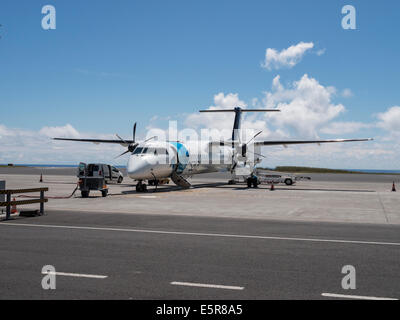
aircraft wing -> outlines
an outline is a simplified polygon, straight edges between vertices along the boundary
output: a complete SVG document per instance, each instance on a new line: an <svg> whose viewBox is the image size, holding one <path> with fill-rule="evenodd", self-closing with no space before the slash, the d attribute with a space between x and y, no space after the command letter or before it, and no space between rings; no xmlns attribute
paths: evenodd
<svg viewBox="0 0 400 320"><path fill-rule="evenodd" d="M96 144L103 143L119 144L123 146L127 146L132 143L133 143L133 140L123 140L125 141L119 140L112 140L94 139L82 139L64 138L53 138L53 140L73 141L82 142L91 142Z"/></svg>
<svg viewBox="0 0 400 320"><path fill-rule="evenodd" d="M374 139L370 138L365 138L367 139L341 139L321 140L292 140L264 141L255 141L254 144L256 146L262 146L281 145L285 145L283 146L294 144L316 144L327 143L348 142L356 142L367 141L371 141Z"/></svg>
<svg viewBox="0 0 400 320"><path fill-rule="evenodd" d="M374 139L370 138L366 138L364 139L342 139L320 140L293 140L261 141L255 141L254 144L256 146L266 146L281 145L285 146L293 144L316 144L327 143L348 142L352 142L371 141ZM242 145L237 141L213 141L208 144L211 146L223 146Z"/></svg>

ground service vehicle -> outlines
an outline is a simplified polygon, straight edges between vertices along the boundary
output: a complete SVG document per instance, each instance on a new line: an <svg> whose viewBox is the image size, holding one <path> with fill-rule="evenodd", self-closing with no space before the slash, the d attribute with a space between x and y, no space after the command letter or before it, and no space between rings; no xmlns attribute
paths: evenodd
<svg viewBox="0 0 400 320"><path fill-rule="evenodd" d="M78 169L77 177L79 178L79 182L78 182L82 197L85 198L89 196L90 191L94 190L101 191L103 197L106 197L108 193L107 183L111 181L117 181L118 183L122 182L123 177L121 172L116 168L106 164L96 163L88 164L80 162Z"/></svg>

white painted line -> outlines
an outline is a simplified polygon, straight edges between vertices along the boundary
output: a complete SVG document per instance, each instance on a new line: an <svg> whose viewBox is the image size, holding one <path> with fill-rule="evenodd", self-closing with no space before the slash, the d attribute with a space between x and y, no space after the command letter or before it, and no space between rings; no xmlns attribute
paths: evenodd
<svg viewBox="0 0 400 320"><path fill-rule="evenodd" d="M139 198L153 199L158 197L155 196L139 196Z"/></svg>
<svg viewBox="0 0 400 320"><path fill-rule="evenodd" d="M221 289L236 290L243 290L244 288L245 287L233 286L220 285L210 284L193 283L187 282L172 282L170 283L171 285L186 286L196 287L209 288Z"/></svg>
<svg viewBox="0 0 400 320"><path fill-rule="evenodd" d="M104 279L108 277L109 276L104 275L100 275L84 274L73 273L55 272L42 272L42 274L49 274L58 276L62 276L79 277L87 278Z"/></svg>
<svg viewBox="0 0 400 320"><path fill-rule="evenodd" d="M322 293L321 295L325 297L342 298L349 299L368 300L397 300L399 299L391 298L380 297L366 296L348 295L339 294L327 293Z"/></svg>
<svg viewBox="0 0 400 320"><path fill-rule="evenodd" d="M135 229L99 227L60 225L52 225L13 223L2 222L0 226L21 226L26 227L49 228L56 228L67 229L84 230L111 231L140 233L164 234L173 235L199 236L210 237L217 237L234 238L249 239L272 240L297 241L305 242L338 243L353 244L374 245L400 246L400 243L386 242L380 242L356 240L325 239L311 238L301 238L287 237L267 236L247 235L229 234L205 233L170 231L155 230Z"/></svg>

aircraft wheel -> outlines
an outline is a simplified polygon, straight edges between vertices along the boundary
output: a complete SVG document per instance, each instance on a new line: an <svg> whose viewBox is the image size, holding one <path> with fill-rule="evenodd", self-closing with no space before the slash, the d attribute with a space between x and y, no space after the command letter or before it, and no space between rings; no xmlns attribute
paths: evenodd
<svg viewBox="0 0 400 320"><path fill-rule="evenodd" d="M89 195L89 191L81 191L81 194L82 198L87 198Z"/></svg>
<svg viewBox="0 0 400 320"><path fill-rule="evenodd" d="M293 184L293 180L289 178L286 178L288 179L284 179L286 180L284 181L286 185L292 185Z"/></svg>
<svg viewBox="0 0 400 320"><path fill-rule="evenodd" d="M106 197L108 193L108 190L102 190L101 193L102 193L102 197Z"/></svg>
<svg viewBox="0 0 400 320"><path fill-rule="evenodd" d="M252 184L252 178L247 178L247 187L250 188L251 188Z"/></svg>
<svg viewBox="0 0 400 320"><path fill-rule="evenodd" d="M136 186L136 192L146 192L147 190L147 185L141 182L139 182Z"/></svg>
<svg viewBox="0 0 400 320"><path fill-rule="evenodd" d="M118 184L122 183L123 179L124 178L120 176L117 181L117 183L120 183Z"/></svg>

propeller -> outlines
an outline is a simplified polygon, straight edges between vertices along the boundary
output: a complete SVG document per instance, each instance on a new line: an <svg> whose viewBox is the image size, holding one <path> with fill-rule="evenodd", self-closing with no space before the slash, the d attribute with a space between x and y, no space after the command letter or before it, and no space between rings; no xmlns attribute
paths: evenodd
<svg viewBox="0 0 400 320"><path fill-rule="evenodd" d="M118 138L119 139L127 145L127 150L116 157L114 158L117 158L127 153L133 153L139 144L140 143L136 142L136 128L137 124L135 121L133 128L133 138L131 143L126 141L117 134L116 135ZM156 135L145 140L144 143L155 138L156 138Z"/></svg>
<svg viewBox="0 0 400 320"><path fill-rule="evenodd" d="M114 158L117 158L125 154L130 152L131 154L135 150L139 143L137 143L135 139L136 133L136 128L137 124L135 121L133 128L133 136L132 143L130 143L121 138L117 133L116 136L123 142L128 145L127 150L116 157Z"/></svg>
<svg viewBox="0 0 400 320"><path fill-rule="evenodd" d="M249 141L241 146L242 156L243 157L245 157L247 152L247 145L252 141L259 135L263 132L261 131L259 132L252 137Z"/></svg>
<svg viewBox="0 0 400 320"><path fill-rule="evenodd" d="M261 131L256 134L247 142L241 145L241 155L244 159L246 157L247 151L247 145L252 141L259 135L263 132ZM232 161L233 165L231 168L231 172L232 174L238 164L235 154L232 154ZM251 152L254 154L265 158L266 157L262 155L254 152Z"/></svg>

